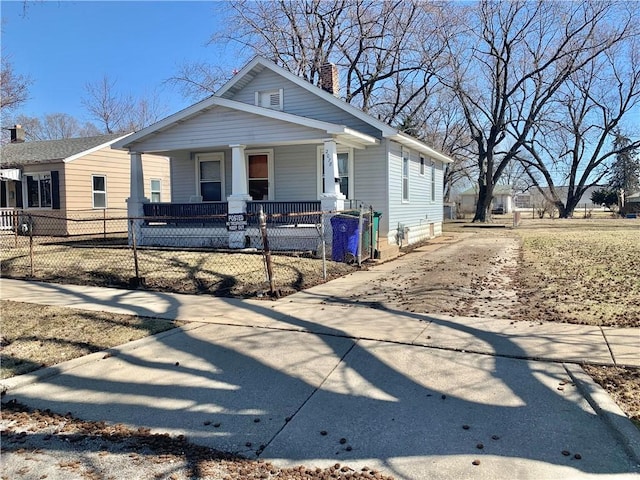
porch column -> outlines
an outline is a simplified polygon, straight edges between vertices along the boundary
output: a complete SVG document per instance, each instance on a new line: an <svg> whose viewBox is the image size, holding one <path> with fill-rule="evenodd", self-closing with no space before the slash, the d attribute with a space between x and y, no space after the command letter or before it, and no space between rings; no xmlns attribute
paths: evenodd
<svg viewBox="0 0 640 480"><path fill-rule="evenodd" d="M144 197L144 180L143 167L141 153L137 152L130 152L130 197L126 199L128 211L128 217L136 219L133 221L133 232L131 228L132 226L129 222L128 228L129 232L129 243L132 244L132 236L135 231L136 243L142 244L141 227L143 222L140 218L144 216L143 204L150 201Z"/></svg>
<svg viewBox="0 0 640 480"><path fill-rule="evenodd" d="M232 150L232 194L227 198L228 204L228 214L241 213L246 213L247 209L247 202L252 199L248 193L248 175L245 157L245 145L233 144L235 145L229 145ZM229 248L244 248L246 231L229 231L229 235L228 240L229 244Z"/></svg>
<svg viewBox="0 0 640 480"><path fill-rule="evenodd" d="M324 177L323 192L320 197L322 209L325 211L343 210L345 197L340 191L338 162L337 155L337 148L335 140L327 138L324 142Z"/></svg>

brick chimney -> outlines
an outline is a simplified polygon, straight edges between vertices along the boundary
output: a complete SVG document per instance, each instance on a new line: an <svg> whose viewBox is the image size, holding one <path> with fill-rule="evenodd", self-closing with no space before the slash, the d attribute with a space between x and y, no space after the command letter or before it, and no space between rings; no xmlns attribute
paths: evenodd
<svg viewBox="0 0 640 480"><path fill-rule="evenodd" d="M25 134L24 130L21 125L14 125L13 127L9 129L10 131L10 139L11 143L23 143L25 140Z"/></svg>
<svg viewBox="0 0 640 480"><path fill-rule="evenodd" d="M326 63L321 66L320 73L320 87L324 90L332 94L337 97L339 97L339 79L338 70L336 65L332 63Z"/></svg>

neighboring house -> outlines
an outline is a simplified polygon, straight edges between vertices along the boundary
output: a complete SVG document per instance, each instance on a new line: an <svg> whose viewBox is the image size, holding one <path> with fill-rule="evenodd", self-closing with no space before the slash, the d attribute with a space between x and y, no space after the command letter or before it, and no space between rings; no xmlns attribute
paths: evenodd
<svg viewBox="0 0 640 480"><path fill-rule="evenodd" d="M513 192L512 187L508 185L495 185L493 193L493 200L491 206L491 210L496 210L501 209L503 213L510 213L514 211ZM476 185L460 193L460 208L463 213L475 213L478 196L478 186Z"/></svg>
<svg viewBox="0 0 640 480"><path fill-rule="evenodd" d="M640 192L636 192L626 196L625 203L626 201L626 206L625 211L628 213L640 213Z"/></svg>
<svg viewBox="0 0 640 480"><path fill-rule="evenodd" d="M531 188L528 192L517 192L515 204L517 208L529 209L530 208L539 208L547 203L542 193L536 188ZM576 208L600 209L603 206L592 203L591 196L594 191L603 188L603 186L596 186L588 187L581 197ZM555 189L561 200L565 201L568 194L568 186L557 186ZM549 187L542 187L542 192L549 193Z"/></svg>
<svg viewBox="0 0 640 480"><path fill-rule="evenodd" d="M103 224L79 222L78 219L111 216L126 217L130 185L130 157L126 153L110 148L113 143L126 137L120 134L46 141L21 142L20 127L16 126L12 131L12 143L0 146L0 187L1 225L4 230L15 229L15 221L24 222L29 218L32 223L34 234L61 236L91 233L91 229L103 231ZM144 189L146 195L154 201L168 201L170 197L170 164L166 157L146 155L143 161L146 173ZM119 229L126 232L125 219Z"/></svg>
<svg viewBox="0 0 640 480"><path fill-rule="evenodd" d="M261 57L256 57L212 96L124 139L117 141L112 147L130 151L133 179L129 215L134 216L184 216L194 211L193 203L199 203L197 211L224 214L255 212L261 205L267 212L332 211L362 204L382 213L379 223L379 248L396 247L400 243L412 243L441 234L443 214L442 198L444 165L452 160L412 137L403 133L337 98L337 69L331 63L322 67L322 89ZM227 232L224 224L187 232L168 222L164 225L149 221L136 225L137 242L143 245L209 245L213 235L224 236L230 248L244 247L251 236L246 232ZM172 175L171 204L155 208L144 198L140 177L147 174L139 155L149 153L170 157Z"/></svg>

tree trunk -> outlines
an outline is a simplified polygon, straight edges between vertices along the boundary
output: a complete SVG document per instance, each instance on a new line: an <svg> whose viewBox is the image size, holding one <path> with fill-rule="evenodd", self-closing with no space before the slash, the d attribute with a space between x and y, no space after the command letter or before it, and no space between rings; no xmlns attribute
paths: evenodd
<svg viewBox="0 0 640 480"><path fill-rule="evenodd" d="M476 210L475 215L472 222L477 223L483 222L481 223L491 222L491 204L493 197L493 187L489 187L488 185L479 184L478 197L476 205Z"/></svg>

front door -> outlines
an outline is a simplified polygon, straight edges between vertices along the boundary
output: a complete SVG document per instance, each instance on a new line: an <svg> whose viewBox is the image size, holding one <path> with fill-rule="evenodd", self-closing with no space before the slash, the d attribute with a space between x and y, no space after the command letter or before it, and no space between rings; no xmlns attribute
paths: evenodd
<svg viewBox="0 0 640 480"><path fill-rule="evenodd" d="M254 154L248 154L247 158L248 164L248 192L253 200L269 200L273 197L273 192L270 192L270 163L269 154L265 153L256 153Z"/></svg>

